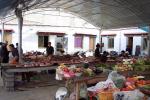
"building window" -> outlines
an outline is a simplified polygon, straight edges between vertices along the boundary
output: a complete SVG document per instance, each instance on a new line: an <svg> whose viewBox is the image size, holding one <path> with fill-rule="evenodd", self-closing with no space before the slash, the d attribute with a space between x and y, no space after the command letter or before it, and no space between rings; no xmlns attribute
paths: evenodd
<svg viewBox="0 0 150 100"><path fill-rule="evenodd" d="M114 37L109 37L108 40L108 48L114 48Z"/></svg>
<svg viewBox="0 0 150 100"><path fill-rule="evenodd" d="M143 38L143 50L146 50L148 46L147 43L147 38Z"/></svg>
<svg viewBox="0 0 150 100"><path fill-rule="evenodd" d="M48 43L48 39L49 41L48 36L38 36L38 47L47 47Z"/></svg>
<svg viewBox="0 0 150 100"><path fill-rule="evenodd" d="M83 41L83 37L81 36L75 36L75 48L82 48Z"/></svg>

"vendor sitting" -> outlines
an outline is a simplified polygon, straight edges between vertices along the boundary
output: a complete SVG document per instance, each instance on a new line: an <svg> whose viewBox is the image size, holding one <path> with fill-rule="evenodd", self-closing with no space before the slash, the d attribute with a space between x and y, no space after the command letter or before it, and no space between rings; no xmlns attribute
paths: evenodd
<svg viewBox="0 0 150 100"><path fill-rule="evenodd" d="M126 52L123 50L122 50L120 55L118 56L121 57L128 58L129 56L129 54L126 50Z"/></svg>
<svg viewBox="0 0 150 100"><path fill-rule="evenodd" d="M107 56L110 54L108 52L104 51L101 57L101 62L105 63L107 60Z"/></svg>

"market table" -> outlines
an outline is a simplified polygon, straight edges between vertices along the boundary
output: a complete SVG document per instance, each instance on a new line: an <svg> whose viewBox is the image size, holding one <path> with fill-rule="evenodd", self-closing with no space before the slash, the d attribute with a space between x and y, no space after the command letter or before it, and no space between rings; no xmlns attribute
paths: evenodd
<svg viewBox="0 0 150 100"><path fill-rule="evenodd" d="M102 73L97 75L85 77L83 76L84 77L80 76L82 77L76 77L72 79L74 84L74 86L76 97L75 96L76 100L79 100L80 86L80 85L84 83L87 84L95 84L101 81L103 81L107 80L107 78L108 74L104 73Z"/></svg>
<svg viewBox="0 0 150 100"><path fill-rule="evenodd" d="M5 89L9 91L13 91L14 89L15 75L15 73L26 72L31 72L35 71L39 72L37 71L53 70L57 68L59 66L57 65L42 66L27 66L27 67L19 65L14 64L2 63L1 64L2 76ZM81 63L75 63L73 64L65 64L69 66L72 65L81 65Z"/></svg>
<svg viewBox="0 0 150 100"><path fill-rule="evenodd" d="M15 73L20 72L27 72L40 71L49 70L56 69L57 66L43 66L29 67L31 66L27 67L17 66L17 68L15 64L1 64L2 70L2 76L5 89L9 91L13 91L14 89L15 75Z"/></svg>

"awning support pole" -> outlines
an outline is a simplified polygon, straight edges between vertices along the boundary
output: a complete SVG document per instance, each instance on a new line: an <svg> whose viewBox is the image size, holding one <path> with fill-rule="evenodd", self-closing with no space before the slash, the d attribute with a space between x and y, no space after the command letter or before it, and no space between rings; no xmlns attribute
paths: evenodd
<svg viewBox="0 0 150 100"><path fill-rule="evenodd" d="M2 32L1 37L1 42L4 42L4 22L2 20L2 29L1 34Z"/></svg>
<svg viewBox="0 0 150 100"><path fill-rule="evenodd" d="M99 32L99 36L100 46L100 53L102 53L102 36L101 36L103 25L102 25Z"/></svg>
<svg viewBox="0 0 150 100"><path fill-rule="evenodd" d="M19 59L19 63L23 62L22 61L22 29L23 23L22 10L21 8L16 8L16 11L15 12L18 19L18 38L19 40L18 45Z"/></svg>
<svg viewBox="0 0 150 100"><path fill-rule="evenodd" d="M148 55L150 58L150 32L148 32Z"/></svg>

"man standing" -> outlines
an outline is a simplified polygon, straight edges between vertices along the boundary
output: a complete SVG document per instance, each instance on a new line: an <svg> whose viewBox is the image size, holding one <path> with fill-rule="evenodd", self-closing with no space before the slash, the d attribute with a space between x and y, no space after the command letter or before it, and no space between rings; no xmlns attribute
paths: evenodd
<svg viewBox="0 0 150 100"><path fill-rule="evenodd" d="M48 42L48 47L47 45L46 52L47 56L52 56L54 53L54 49L51 45L51 42Z"/></svg>
<svg viewBox="0 0 150 100"><path fill-rule="evenodd" d="M97 43L95 51L95 57L99 58L100 56L100 45L101 44Z"/></svg>

